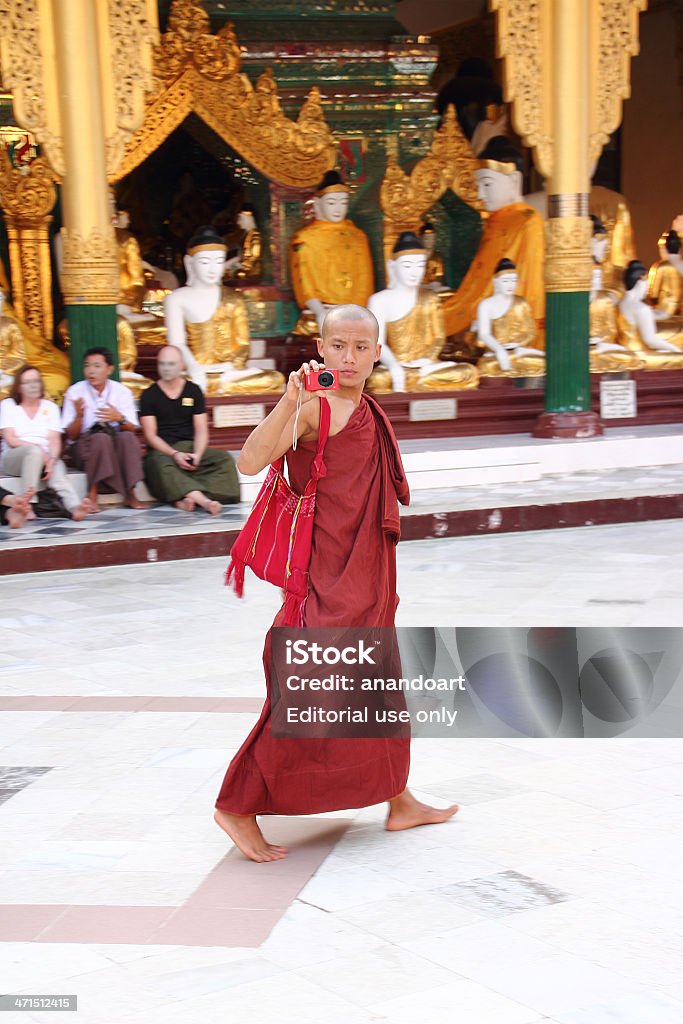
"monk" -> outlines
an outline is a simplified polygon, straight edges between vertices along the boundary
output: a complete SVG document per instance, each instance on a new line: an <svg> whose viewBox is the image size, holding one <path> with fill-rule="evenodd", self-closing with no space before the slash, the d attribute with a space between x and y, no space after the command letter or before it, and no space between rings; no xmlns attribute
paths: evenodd
<svg viewBox="0 0 683 1024"><path fill-rule="evenodd" d="M380 354L378 322L365 307L342 304L327 313L318 347L324 366L339 370L340 389L334 393L304 392L297 427L298 445L292 449L296 404L305 373L321 368L315 360L290 374L286 391L278 404L248 438L237 462L240 472L253 476L285 453L292 487L303 492L316 451L321 401L330 402L330 431L324 454L327 473L318 483L308 592L303 609L303 627L392 627L397 604L395 547L399 537L398 501L408 504L409 492L393 430L378 404L362 391ZM215 820L247 858L260 863L280 860L288 851L266 841L257 823L256 814L313 814L389 801L386 830L395 831L444 822L458 811L457 804L441 810L418 802L406 787L409 765L409 738L273 738L271 730L271 704L267 696L261 716L228 768L216 804ZM270 631L264 649L265 672L270 674ZM283 623L284 606L274 620L274 627Z"/></svg>

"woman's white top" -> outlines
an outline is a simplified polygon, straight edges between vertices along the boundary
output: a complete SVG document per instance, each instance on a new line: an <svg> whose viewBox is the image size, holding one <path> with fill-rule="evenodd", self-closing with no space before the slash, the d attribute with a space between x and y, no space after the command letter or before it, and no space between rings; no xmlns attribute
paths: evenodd
<svg viewBox="0 0 683 1024"><path fill-rule="evenodd" d="M29 442L40 447L45 451L49 451L48 438L51 431L61 433L60 410L56 404L46 399L41 399L40 404L34 416L29 416L24 410L23 405L19 405L11 398L7 398L0 403L0 430L11 427L15 432L19 440ZM6 440L2 439L2 452L11 450Z"/></svg>

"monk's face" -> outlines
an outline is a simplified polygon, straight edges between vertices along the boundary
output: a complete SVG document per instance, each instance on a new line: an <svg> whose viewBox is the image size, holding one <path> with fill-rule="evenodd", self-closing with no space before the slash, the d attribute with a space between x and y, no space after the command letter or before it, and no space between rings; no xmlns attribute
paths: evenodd
<svg viewBox="0 0 683 1024"><path fill-rule="evenodd" d="M326 329L319 346L320 355L326 367L339 370L340 388L353 388L362 387L372 372L374 364L380 355L380 347L377 343L375 331L372 324L364 321L332 321Z"/></svg>

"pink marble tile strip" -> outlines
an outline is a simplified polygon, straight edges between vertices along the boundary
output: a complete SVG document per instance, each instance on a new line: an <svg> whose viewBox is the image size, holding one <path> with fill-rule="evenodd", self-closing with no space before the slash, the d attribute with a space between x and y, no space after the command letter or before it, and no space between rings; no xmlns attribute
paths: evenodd
<svg viewBox="0 0 683 1024"><path fill-rule="evenodd" d="M0 697L0 711L95 711L110 712L166 711L177 712L200 711L223 713L244 713L259 712L263 705L263 699L247 697L219 697L113 696L32 696L13 696L5 695Z"/></svg>
<svg viewBox="0 0 683 1024"><path fill-rule="evenodd" d="M184 904L177 907L41 905L5 904L0 909L0 941L25 941L75 943L117 943L201 946L259 947L291 903L334 847L351 823L349 819L297 818L272 817L267 822L267 838L289 848L289 856L281 861L265 864L256 864L247 860L234 848L230 851Z"/></svg>

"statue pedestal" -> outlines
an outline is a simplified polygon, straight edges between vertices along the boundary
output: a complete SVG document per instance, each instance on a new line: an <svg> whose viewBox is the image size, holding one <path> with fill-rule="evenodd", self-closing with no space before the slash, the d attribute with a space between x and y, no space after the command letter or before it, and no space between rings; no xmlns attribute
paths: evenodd
<svg viewBox="0 0 683 1024"><path fill-rule="evenodd" d="M538 419L532 433L535 438L568 438L585 439L602 435L603 429L598 413L590 411L580 412L545 412Z"/></svg>

